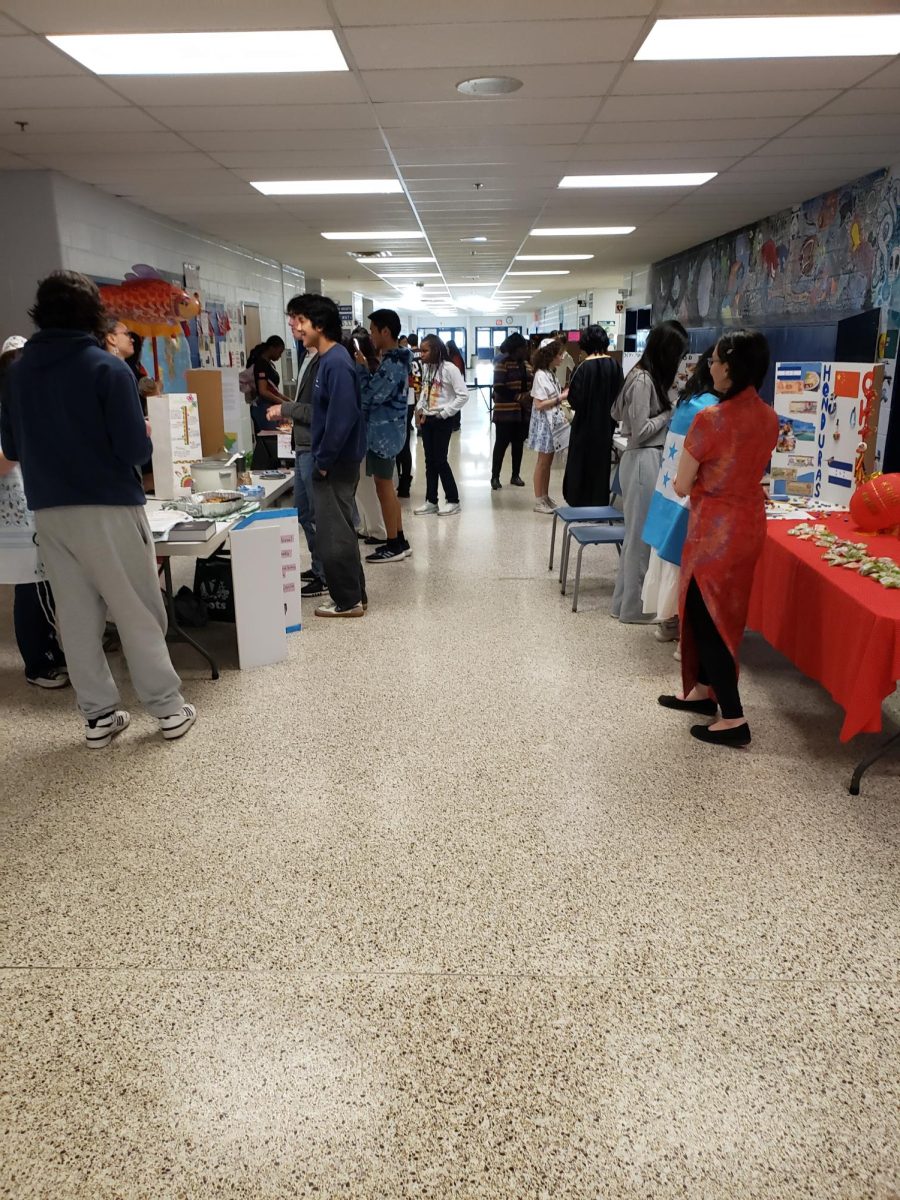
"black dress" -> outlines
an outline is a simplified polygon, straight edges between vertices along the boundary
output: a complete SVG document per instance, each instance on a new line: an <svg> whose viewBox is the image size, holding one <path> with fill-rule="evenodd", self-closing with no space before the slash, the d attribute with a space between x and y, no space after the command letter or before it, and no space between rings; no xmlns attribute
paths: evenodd
<svg viewBox="0 0 900 1200"><path fill-rule="evenodd" d="M613 434L615 425L610 413L611 407L623 385L623 375L620 365L611 358L602 357L583 361L573 374L569 387L568 402L574 413L571 429L567 463L563 483L563 494L567 504L578 507L608 505L610 498L610 482Z"/></svg>

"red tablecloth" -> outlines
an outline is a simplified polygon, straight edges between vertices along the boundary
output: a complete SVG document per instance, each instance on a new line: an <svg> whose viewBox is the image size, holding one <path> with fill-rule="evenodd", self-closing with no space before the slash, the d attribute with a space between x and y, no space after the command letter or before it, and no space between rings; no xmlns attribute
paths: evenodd
<svg viewBox="0 0 900 1200"><path fill-rule="evenodd" d="M881 728L881 706L900 678L900 590L888 589L847 569L829 566L822 559L825 549L787 534L795 522L769 521L764 552L757 566L747 625L758 631L806 675L821 683L846 713L840 737L843 742L862 732L878 732ZM848 540L867 543L869 554L900 559L900 541L894 537L861 534L847 515L812 518Z"/></svg>

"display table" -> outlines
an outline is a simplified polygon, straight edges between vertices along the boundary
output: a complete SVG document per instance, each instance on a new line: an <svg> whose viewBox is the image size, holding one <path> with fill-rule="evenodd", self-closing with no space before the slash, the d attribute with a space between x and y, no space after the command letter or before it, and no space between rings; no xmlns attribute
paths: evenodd
<svg viewBox="0 0 900 1200"><path fill-rule="evenodd" d="M157 558L162 560L164 591L169 621L169 639L186 642L209 663L212 679L219 678L218 664L209 652L179 625L175 611L170 559L176 557L208 558L223 546L227 540L233 526L247 514L235 513L227 519L216 522L216 532L208 540L195 542L169 542L165 540L155 541L154 552ZM288 472L285 479L263 479L258 472L252 472L253 484L261 484L265 490L264 496L256 500L260 509L268 508L280 497L293 488L294 477L292 472ZM165 502L148 497L147 505L148 514L156 508L162 508Z"/></svg>
<svg viewBox="0 0 900 1200"><path fill-rule="evenodd" d="M840 736L843 742L862 732L879 732L882 727L882 703L894 690L900 675L900 590L890 590L847 569L831 566L822 559L823 548L788 534L797 522L769 521L765 546L756 570L747 623L790 660L800 671L823 685L846 714ZM847 514L812 517L810 523L820 523L847 540L866 543L870 555L900 559L900 539L860 533ZM857 768L850 790L856 795L862 772L900 738L898 734Z"/></svg>

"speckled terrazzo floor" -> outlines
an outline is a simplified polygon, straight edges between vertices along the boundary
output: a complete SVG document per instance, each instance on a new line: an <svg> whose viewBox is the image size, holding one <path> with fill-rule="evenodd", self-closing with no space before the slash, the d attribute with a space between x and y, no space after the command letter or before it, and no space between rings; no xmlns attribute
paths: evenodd
<svg viewBox="0 0 900 1200"><path fill-rule="evenodd" d="M529 489L488 490L488 430L472 402L461 443L462 517L405 520L415 558L369 572L370 613L358 622L307 621L285 665L210 682L184 646L173 651L201 720L186 742L164 746L135 704L133 728L106 753L84 751L70 694L40 695L22 684L11 638L8 589L0 589L0 749L2 753L0 1197L133 1200L277 1197L700 1200L890 1200L900 1195L900 762L879 764L853 799L845 784L861 746L838 745L839 710L755 636L746 641L744 694L755 737L749 753L718 752L690 742L687 719L659 711L654 698L677 680L670 646L606 616L616 558L611 550L587 555L583 611L573 616L547 570L549 522L530 511ZM234 653L221 629L210 635L233 666ZM420 462L412 504L423 496Z"/></svg>

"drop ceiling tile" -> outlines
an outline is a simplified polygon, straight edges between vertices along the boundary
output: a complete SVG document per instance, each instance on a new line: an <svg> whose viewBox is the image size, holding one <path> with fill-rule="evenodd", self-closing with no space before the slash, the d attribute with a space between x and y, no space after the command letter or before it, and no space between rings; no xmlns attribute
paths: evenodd
<svg viewBox="0 0 900 1200"><path fill-rule="evenodd" d="M447 148L433 142L426 148L400 150L392 146L398 164L407 175L417 173L420 168L442 166L445 170L449 168L481 165L488 174L492 167L507 168L514 166L520 175L524 166L531 167L536 161L542 164L555 163L567 163L577 149L576 145L558 144L541 147L538 153L533 146L508 146L502 149L478 148Z"/></svg>
<svg viewBox="0 0 900 1200"><path fill-rule="evenodd" d="M6 16L0 15L0 36L15 35L23 35L23 29L15 22Z"/></svg>
<svg viewBox="0 0 900 1200"><path fill-rule="evenodd" d="M376 102L413 101L444 99L467 103L469 99L456 91L456 86L466 74L462 67L443 68L370 70L362 72L362 81L371 99ZM556 65L514 67L513 72L525 85L515 95L522 98L600 97L606 94L619 69L617 63L597 63L588 65L572 65L562 71Z"/></svg>
<svg viewBox="0 0 900 1200"><path fill-rule="evenodd" d="M229 105L332 104L358 103L365 99L356 78L350 72L328 72L324 73L287 75L213 75L180 77L175 84L171 79L155 77L109 76L108 82L131 101L142 106L153 106L169 99L176 93L180 103L186 106L225 104Z"/></svg>
<svg viewBox="0 0 900 1200"><path fill-rule="evenodd" d="M401 46L404 59L421 67L475 67L494 74L497 69L528 65L583 63L587 61L617 62L626 56L640 33L643 22L639 19L614 18L606 20L574 20L565 24L552 20L519 21L515 24L494 21L479 23L476 38L466 22L401 27L379 26L362 29L350 29L345 33L353 57L360 70L374 70L395 64Z"/></svg>
<svg viewBox="0 0 900 1200"><path fill-rule="evenodd" d="M695 142L737 139L765 139L779 135L794 124L798 118L789 116L761 118L753 117L727 119L699 118L679 121L679 137ZM657 142L660 137L660 125L658 121L607 121L602 118L587 130L586 143L601 143L611 145L622 142Z"/></svg>
<svg viewBox="0 0 900 1200"><path fill-rule="evenodd" d="M247 184L223 170L210 170L185 172L178 170L152 170L121 172L117 174L77 168L66 172L71 176L93 184L115 195L130 197L151 197L155 195L213 195L246 193L249 189Z"/></svg>
<svg viewBox="0 0 900 1200"><path fill-rule="evenodd" d="M382 149L383 145L376 131L368 129L342 129L338 139L332 129L246 130L223 131L191 131L184 136L193 146L211 153L238 153L246 151L262 153L293 152L306 155L311 161L322 161L321 154L332 152L348 154Z"/></svg>
<svg viewBox="0 0 900 1200"><path fill-rule="evenodd" d="M8 37L0 35L0 78L13 78L27 76L52 76L83 75L83 68L52 45L35 37L27 36Z"/></svg>
<svg viewBox="0 0 900 1200"><path fill-rule="evenodd" d="M331 105L311 104L306 106L286 104L279 105L242 106L232 105L182 107L169 105L148 107L150 114L163 124L182 131L277 130L305 129L329 130L377 128L370 105L364 104L349 104Z"/></svg>
<svg viewBox="0 0 900 1200"><path fill-rule="evenodd" d="M828 137L827 139L793 136L775 139L757 152L757 158L792 157L805 161L811 157L818 158L823 151L832 159L842 155L879 155L890 161L900 157L900 134L870 134L861 129L858 135L854 136L846 134Z"/></svg>
<svg viewBox="0 0 900 1200"><path fill-rule="evenodd" d="M16 132L0 136L0 149L23 154L64 157L76 155L96 155L98 151L111 154L118 154L118 150L112 148L118 144L119 139L110 137L105 133L101 136L96 129L87 129L81 132L43 134L32 133L30 128L23 133ZM141 153L158 154L165 152L181 153L190 152L192 148L175 133L157 129L141 130L139 141ZM126 150L133 141L123 138ZM130 111L126 110L109 110L113 113Z"/></svg>
<svg viewBox="0 0 900 1200"><path fill-rule="evenodd" d="M14 118L28 121L28 128L22 137L62 136L61 143L66 141L65 135L82 134L95 139L95 147L100 135L112 133L142 133L146 131L162 131L161 125L151 117L137 108L130 107L28 108L11 108L0 112L0 127L13 129Z"/></svg>
<svg viewBox="0 0 900 1200"><path fill-rule="evenodd" d="M127 105L127 101L119 96L98 79L93 77L74 75L65 76L10 79L0 78L0 110L14 110L17 114L27 109L121 106Z"/></svg>
<svg viewBox="0 0 900 1200"><path fill-rule="evenodd" d="M600 115L600 120L617 122L640 121L677 121L702 118L714 112L718 118L744 117L750 111L756 116L807 116L836 97L836 91L811 91L765 92L727 92L711 94L683 94L643 96L612 96L604 100Z"/></svg>
<svg viewBox="0 0 900 1200"><path fill-rule="evenodd" d="M443 103L377 104L374 108L383 127L424 126L441 128L452 122L458 127L478 127L485 124L494 126L526 124L542 120L553 122L565 120L568 115L574 123L583 123L593 119L599 101L591 98L583 100L538 100L514 99L495 101L472 100L460 104L450 101Z"/></svg>
<svg viewBox="0 0 900 1200"><path fill-rule="evenodd" d="M551 146L562 143L577 143L588 128L586 123L541 124L528 122L518 126L506 125L495 127L491 124L457 129L445 126L385 127L384 131L394 152L409 149L439 149L445 146L449 152L459 148L503 149L511 147Z"/></svg>
<svg viewBox="0 0 900 1200"><path fill-rule="evenodd" d="M344 179L368 177L397 178L387 150L382 149L365 150L336 150L311 152L301 151L257 152L253 151L213 152L210 156L222 165L252 179Z"/></svg>
<svg viewBox="0 0 900 1200"><path fill-rule="evenodd" d="M840 138L862 136L867 137L875 135L898 135L898 148L900 148L900 109L895 113L872 113L864 116L854 115L819 115L805 120L795 125L790 132L791 139L802 137L807 138Z"/></svg>
<svg viewBox="0 0 900 1200"><path fill-rule="evenodd" d="M76 169L91 173L97 177L115 176L132 171L178 171L186 173L201 172L217 172L221 169L205 154L187 149L180 153L166 152L151 152L140 149L126 149L114 152L72 153L54 152L43 155L47 165L66 174L71 174Z"/></svg>
<svg viewBox="0 0 900 1200"><path fill-rule="evenodd" d="M872 59L872 73L860 86L864 89L872 88L877 89L891 89L900 87L900 61L896 60L891 61L881 70L876 71L875 67L880 60Z"/></svg>
<svg viewBox="0 0 900 1200"><path fill-rule="evenodd" d="M0 169L33 170L35 166L33 162L16 154L5 151L0 151Z"/></svg>
<svg viewBox="0 0 900 1200"><path fill-rule="evenodd" d="M68 0L4 0L4 10L29 28L42 33L87 33L108 32L114 15L114 29L119 32L144 32L149 28L159 32L196 30L205 31L219 28L236 29L282 29L330 27L331 18L324 0L265 0L263 23L259 6L229 3L225 5L221 0L192 0L189 5L180 0L153 0L152 6L90 3L75 4Z"/></svg>
<svg viewBox="0 0 900 1200"><path fill-rule="evenodd" d="M462 24L503 21L517 24L529 21L546 19L549 10L545 0L493 0L489 6L481 0L455 0L452 9L453 17ZM653 9L653 0L555 0L552 6L552 14L559 30L565 33L567 20L603 17L631 17L647 15ZM392 0L390 11L391 23L400 26L431 25L435 18L434 8L418 0ZM336 0L335 5L338 20L347 27L375 25L372 0Z"/></svg>
<svg viewBox="0 0 900 1200"><path fill-rule="evenodd" d="M719 92L749 92L822 90L823 86L836 90L852 87L880 66L889 62L890 58L832 58L828 59L784 59L717 62L635 62L625 67L615 89L616 95L640 95Z"/></svg>

